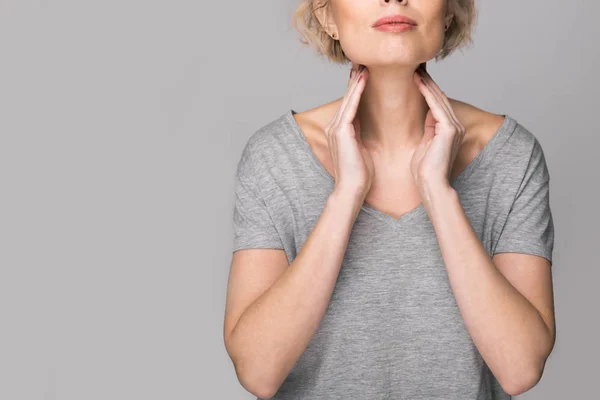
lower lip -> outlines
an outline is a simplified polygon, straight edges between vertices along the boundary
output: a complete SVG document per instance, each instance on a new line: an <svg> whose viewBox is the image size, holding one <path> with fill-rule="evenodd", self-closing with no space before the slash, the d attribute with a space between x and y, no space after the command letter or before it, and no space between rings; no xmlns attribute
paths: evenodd
<svg viewBox="0 0 600 400"><path fill-rule="evenodd" d="M391 32L403 32L411 30L415 28L417 26L405 23L386 23L388 24L383 24L375 27L373 28L380 31Z"/></svg>

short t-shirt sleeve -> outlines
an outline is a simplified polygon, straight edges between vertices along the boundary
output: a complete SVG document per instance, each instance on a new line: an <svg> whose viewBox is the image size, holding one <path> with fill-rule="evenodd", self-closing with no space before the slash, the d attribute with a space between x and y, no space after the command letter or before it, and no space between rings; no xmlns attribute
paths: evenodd
<svg viewBox="0 0 600 400"><path fill-rule="evenodd" d="M493 254L508 252L522 253L540 256L549 260L552 266L552 256L554 244L554 223L549 201L550 187L550 177L543 151L539 141L535 139L530 159L526 171L506 220L505 224L494 249Z"/></svg>
<svg viewBox="0 0 600 400"><path fill-rule="evenodd" d="M282 242L269 213L265 202L261 195L246 149L238 165L235 177L233 215L233 252L242 249L259 248L284 249Z"/></svg>

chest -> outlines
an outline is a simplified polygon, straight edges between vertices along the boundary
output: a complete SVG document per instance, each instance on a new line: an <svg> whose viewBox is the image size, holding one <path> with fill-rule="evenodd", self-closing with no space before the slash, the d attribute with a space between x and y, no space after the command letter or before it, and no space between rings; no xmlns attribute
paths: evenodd
<svg viewBox="0 0 600 400"><path fill-rule="evenodd" d="M362 381L361 389L383 387L393 392L405 393L407 387L430 391L425 398L437 398L448 391L441 382L453 381L457 372L476 393L479 385L477 374L482 365L482 360L467 330L456 302L435 235L426 213L412 218L410 226L397 227L382 225L368 213L361 213L355 222L336 282L324 316L296 368L299 374L309 374L320 387L328 387L330 380L322 377L336 377L336 384ZM363 398L375 398L380 395L365 392ZM439 378L439 382L431 380L433 376Z"/></svg>
<svg viewBox="0 0 600 400"><path fill-rule="evenodd" d="M332 298L333 302L346 300L350 295L366 306L392 311L400 305L411 307L438 306L443 307L455 305L449 281L435 232L425 210L421 209L410 211L414 214L410 220L397 220L378 213L376 210L363 209L356 220L350 235Z"/></svg>

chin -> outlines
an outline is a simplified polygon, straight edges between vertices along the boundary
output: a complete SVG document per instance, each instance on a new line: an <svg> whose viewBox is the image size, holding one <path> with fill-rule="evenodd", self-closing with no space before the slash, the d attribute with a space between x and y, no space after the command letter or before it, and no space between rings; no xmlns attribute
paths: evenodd
<svg viewBox="0 0 600 400"><path fill-rule="evenodd" d="M374 57L377 61L373 64L388 65L418 65L434 58L436 53L432 52L414 51L416 52L407 51L407 49L393 48L395 49L387 49L386 54L382 54L378 57Z"/></svg>
<svg viewBox="0 0 600 400"><path fill-rule="evenodd" d="M364 64L373 67L405 67L412 66L416 68L422 63L426 62L423 57L387 57L379 59L373 60Z"/></svg>

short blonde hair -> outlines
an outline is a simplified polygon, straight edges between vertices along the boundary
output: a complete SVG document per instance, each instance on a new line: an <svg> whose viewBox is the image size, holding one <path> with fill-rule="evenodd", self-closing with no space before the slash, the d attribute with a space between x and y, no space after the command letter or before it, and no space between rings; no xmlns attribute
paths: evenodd
<svg viewBox="0 0 600 400"><path fill-rule="evenodd" d="M316 9L327 6L329 0L301 0L293 16L293 23L295 28L302 36L299 42L313 47L320 56L324 56L334 63L341 64L349 63L350 61L345 54L338 40L332 39L323 27L315 14ZM435 57L436 61L443 60L455 50L473 44L472 33L476 18L476 12L474 0L448 0L448 13L454 16L445 34L444 43L440 51Z"/></svg>

